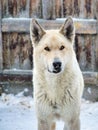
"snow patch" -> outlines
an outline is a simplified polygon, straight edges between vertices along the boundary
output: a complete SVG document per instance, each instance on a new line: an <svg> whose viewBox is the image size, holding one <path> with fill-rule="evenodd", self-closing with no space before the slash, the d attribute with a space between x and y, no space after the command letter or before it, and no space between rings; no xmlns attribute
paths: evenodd
<svg viewBox="0 0 98 130"><path fill-rule="evenodd" d="M88 88L87 90L90 95L91 93L91 88Z"/></svg>
<svg viewBox="0 0 98 130"><path fill-rule="evenodd" d="M29 91L26 89L22 92L16 95L10 94L6 95L8 94L3 93L1 97L0 98L0 130L37 130L37 121L34 106L34 102L32 97L26 97L23 95L24 91L25 91ZM81 112L80 118L81 122L81 130L98 130L98 102L94 102L87 101L84 99L82 99ZM63 130L64 123L60 121L61 122L57 122L57 129L55 130Z"/></svg>

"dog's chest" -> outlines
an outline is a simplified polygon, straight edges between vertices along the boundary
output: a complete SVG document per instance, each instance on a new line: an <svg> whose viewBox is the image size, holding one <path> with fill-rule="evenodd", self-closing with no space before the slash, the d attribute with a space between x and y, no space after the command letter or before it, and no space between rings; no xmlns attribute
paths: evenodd
<svg viewBox="0 0 98 130"><path fill-rule="evenodd" d="M66 99L61 99L61 101L55 100L55 101L50 99L46 99L41 101L40 99L40 102L38 104L38 108L39 108L38 112L43 116L49 117L47 116L52 117L53 117L54 121L56 119L61 119L61 117L63 117L65 115L69 117L70 117L70 113L71 114L73 110L72 111L73 106L72 108L72 103L70 102L69 104L69 100L67 103L65 100Z"/></svg>
<svg viewBox="0 0 98 130"><path fill-rule="evenodd" d="M58 91L54 90L52 91L48 91L46 94L44 90L43 94L41 90L41 92L36 98L37 103L40 109L41 110L46 112L50 112L51 110L51 114L52 112L55 116L59 117L61 112L64 110L65 112L65 107L67 110L67 108L70 104L71 103L73 102L73 99L69 93L70 92L63 91L65 90L60 91L60 90Z"/></svg>

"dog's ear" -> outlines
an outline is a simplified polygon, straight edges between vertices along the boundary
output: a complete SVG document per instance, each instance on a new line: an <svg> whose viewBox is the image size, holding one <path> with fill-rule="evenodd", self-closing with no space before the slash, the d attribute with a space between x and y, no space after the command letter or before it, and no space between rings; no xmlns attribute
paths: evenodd
<svg viewBox="0 0 98 130"><path fill-rule="evenodd" d="M38 20L32 19L30 23L30 35L31 39L34 44L37 43L38 43L45 33L44 29L41 27L37 21Z"/></svg>
<svg viewBox="0 0 98 130"><path fill-rule="evenodd" d="M61 33L67 38L72 41L74 38L75 34L75 30L73 21L72 17L68 17L65 22L60 29L60 33Z"/></svg>

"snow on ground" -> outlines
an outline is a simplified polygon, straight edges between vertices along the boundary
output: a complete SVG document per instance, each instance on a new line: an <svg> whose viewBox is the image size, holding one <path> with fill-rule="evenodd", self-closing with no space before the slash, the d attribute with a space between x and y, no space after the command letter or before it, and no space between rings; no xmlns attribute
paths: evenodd
<svg viewBox="0 0 98 130"><path fill-rule="evenodd" d="M0 130L37 130L37 122L34 108L33 99L32 97L25 97L24 98L23 93L19 93L19 94L15 96L11 94L8 95L4 94L0 97ZM98 102L94 103L88 101L82 100L81 115L80 117L81 121L81 130L98 130ZM63 130L63 123L61 122L57 122L57 129L55 130Z"/></svg>

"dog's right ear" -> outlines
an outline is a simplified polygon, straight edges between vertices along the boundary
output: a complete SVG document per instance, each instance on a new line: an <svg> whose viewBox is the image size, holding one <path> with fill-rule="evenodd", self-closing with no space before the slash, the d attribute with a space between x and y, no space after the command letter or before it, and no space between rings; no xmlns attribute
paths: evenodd
<svg viewBox="0 0 98 130"><path fill-rule="evenodd" d="M30 23L30 36L33 43L34 44L38 43L45 33L45 30L41 27L37 21L38 20L32 19Z"/></svg>

